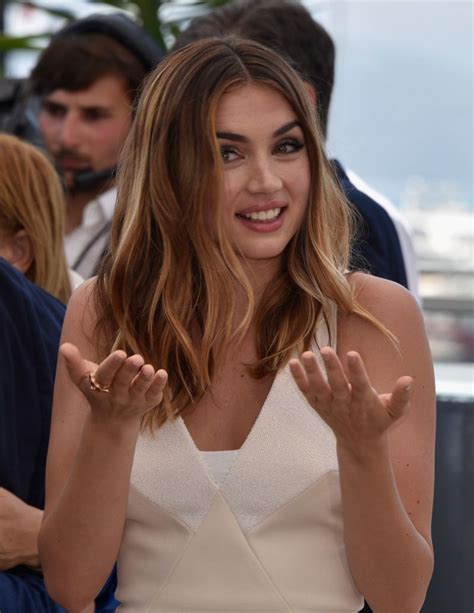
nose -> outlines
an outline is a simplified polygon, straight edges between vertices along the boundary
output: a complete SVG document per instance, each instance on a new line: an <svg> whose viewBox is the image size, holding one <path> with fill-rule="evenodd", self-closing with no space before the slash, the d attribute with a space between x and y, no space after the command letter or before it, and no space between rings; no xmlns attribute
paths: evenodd
<svg viewBox="0 0 474 613"><path fill-rule="evenodd" d="M62 146L67 149L74 149L78 145L79 141L79 136L80 128L78 118L71 113L67 113L64 117L60 129L60 138Z"/></svg>
<svg viewBox="0 0 474 613"><path fill-rule="evenodd" d="M251 163L247 189L250 193L257 194L257 193L270 194L278 191L282 188L283 183L274 160L266 158L266 156L259 159L254 159Z"/></svg>

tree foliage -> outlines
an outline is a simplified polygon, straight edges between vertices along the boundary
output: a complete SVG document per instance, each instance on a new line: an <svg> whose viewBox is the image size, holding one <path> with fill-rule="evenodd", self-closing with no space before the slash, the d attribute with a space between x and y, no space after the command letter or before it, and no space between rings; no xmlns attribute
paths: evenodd
<svg viewBox="0 0 474 613"><path fill-rule="evenodd" d="M139 24L159 43L166 49L190 18L227 3L230 0L89 0L83 4L89 4L92 12L110 7L127 13L136 19ZM30 36L11 36L7 34L0 34L0 53L21 49L38 49L42 48L41 42L49 39L55 32L49 30ZM78 15L74 8L74 3L65 1L62 7L52 7L40 1L6 0L6 4L15 4L28 8L33 8L44 11L52 16L67 20L76 19Z"/></svg>

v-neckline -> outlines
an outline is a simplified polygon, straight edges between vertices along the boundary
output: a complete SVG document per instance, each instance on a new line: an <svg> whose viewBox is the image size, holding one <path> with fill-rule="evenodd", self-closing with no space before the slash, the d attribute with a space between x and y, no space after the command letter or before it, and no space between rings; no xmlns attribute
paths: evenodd
<svg viewBox="0 0 474 613"><path fill-rule="evenodd" d="M283 373L287 367L277 371L266 396L263 402L255 420L240 448L233 450L227 450L237 452L232 464L223 482L220 487L228 480L239 458L245 451L253 439L255 431L263 420L267 412L271 399L275 392L275 389ZM201 465L205 468L208 478L214 483L206 463L202 456L202 452L197 446L182 417L178 416L177 421L187 440L192 450L195 457L197 456Z"/></svg>

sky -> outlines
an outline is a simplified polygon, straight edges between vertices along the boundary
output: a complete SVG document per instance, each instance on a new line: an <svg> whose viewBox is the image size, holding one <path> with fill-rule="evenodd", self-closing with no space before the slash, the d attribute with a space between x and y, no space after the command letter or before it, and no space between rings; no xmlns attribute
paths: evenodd
<svg viewBox="0 0 474 613"><path fill-rule="evenodd" d="M422 191L422 199L427 207L444 206L449 200L474 211L473 178L473 2L452 0L368 0L303 0L305 4L334 37L337 50L336 81L330 117L328 148L330 153L359 174L375 188L391 198L396 205L403 206L415 186ZM26 75L34 59L19 55L9 66L10 74ZM10 29L24 28L26 23L24 11L10 21ZM33 26L41 27L36 14ZM86 2L76 2L75 6L87 6ZM51 5L59 2L48 0Z"/></svg>

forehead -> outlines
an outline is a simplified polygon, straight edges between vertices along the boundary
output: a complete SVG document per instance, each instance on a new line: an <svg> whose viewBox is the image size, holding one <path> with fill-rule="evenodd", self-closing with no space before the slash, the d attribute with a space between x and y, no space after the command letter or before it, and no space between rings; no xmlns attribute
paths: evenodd
<svg viewBox="0 0 474 613"><path fill-rule="evenodd" d="M274 127L278 127L289 121L296 119L297 115L288 101L281 93L269 86L257 84L246 84L224 93L217 107L216 122L218 129L231 129L244 131L257 125L262 128L270 124Z"/></svg>
<svg viewBox="0 0 474 613"><path fill-rule="evenodd" d="M126 88L125 81L117 76L110 75L99 78L88 88L76 91L72 91L63 89L57 89L43 97L46 100L67 106L88 107L107 107L120 106L125 104L128 106L131 100L130 96Z"/></svg>

